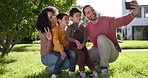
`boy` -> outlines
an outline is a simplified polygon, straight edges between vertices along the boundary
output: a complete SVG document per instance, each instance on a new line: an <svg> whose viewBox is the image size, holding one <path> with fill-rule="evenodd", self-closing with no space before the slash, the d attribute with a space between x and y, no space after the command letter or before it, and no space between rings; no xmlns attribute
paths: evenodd
<svg viewBox="0 0 148 78"><path fill-rule="evenodd" d="M56 78L57 75L60 70L61 65L62 67L62 63L63 63L65 58L69 58L70 60L69 74L70 76L74 76L76 61L76 56L75 52L74 52L68 48L68 41L66 39L66 34L65 29L69 22L69 18L68 14L64 13L60 13L57 15L57 19L59 26L56 26L52 31L53 39L54 49L54 53L58 58L56 63L55 66L52 76L52 78Z"/></svg>
<svg viewBox="0 0 148 78"><path fill-rule="evenodd" d="M84 65L85 65L86 62L86 64L89 68L93 74L91 75L93 76L97 78L98 78L98 73L97 73L95 68L91 60L90 59L87 49L85 45L87 41L87 37L85 28L84 27L84 26L79 24L81 20L81 12L80 10L76 8L72 8L70 11L70 18L71 18L73 22L74 23L70 25L67 30L66 34L66 38L69 42L69 48L75 52L76 52L76 53L78 57L78 63L79 67L80 75L82 78L86 77Z"/></svg>

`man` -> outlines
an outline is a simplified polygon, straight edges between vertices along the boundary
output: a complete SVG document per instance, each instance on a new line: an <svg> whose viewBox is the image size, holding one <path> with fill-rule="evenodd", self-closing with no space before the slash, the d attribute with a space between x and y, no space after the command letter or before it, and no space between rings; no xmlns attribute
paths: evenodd
<svg viewBox="0 0 148 78"><path fill-rule="evenodd" d="M93 48L92 46L90 50L89 49L90 55L91 60L96 61L100 63L100 68L101 74L105 75L109 75L108 74L109 63L114 62L117 58L119 54L120 51L121 53L121 49L117 41L116 34L116 30L118 27L125 26L131 22L138 13L139 11L139 6L137 2L138 1L133 0L134 3L131 3L131 5L134 5L130 7L135 8L136 9L132 9L130 13L124 16L119 18L103 16L98 16L96 12L90 5L86 5L83 9L83 11L85 18L87 18L90 22L86 25L86 29L89 40L93 43Z"/></svg>

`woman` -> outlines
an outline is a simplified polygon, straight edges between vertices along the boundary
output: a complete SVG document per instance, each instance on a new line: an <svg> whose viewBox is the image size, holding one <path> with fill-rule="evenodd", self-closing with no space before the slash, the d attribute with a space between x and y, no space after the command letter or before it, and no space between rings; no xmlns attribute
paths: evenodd
<svg viewBox="0 0 148 78"><path fill-rule="evenodd" d="M50 7L46 7L38 17L36 25L38 30L41 32L41 39L40 37L41 41L41 53L40 51L41 56L41 60L44 65L48 67L45 68L45 71L53 71L55 66L55 64L57 60L57 56L53 55L53 48L52 37L51 32L52 34L51 30L56 26L57 22L56 16L58 13L58 9L54 8L56 7L48 6ZM59 69L63 70L61 69L65 69L69 68L69 59L65 59L65 60L61 68Z"/></svg>

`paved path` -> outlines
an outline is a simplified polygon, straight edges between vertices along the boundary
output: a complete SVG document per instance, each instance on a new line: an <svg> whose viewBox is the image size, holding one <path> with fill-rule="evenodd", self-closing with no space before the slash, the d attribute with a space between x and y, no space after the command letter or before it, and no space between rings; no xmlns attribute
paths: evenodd
<svg viewBox="0 0 148 78"><path fill-rule="evenodd" d="M148 51L148 49L122 49L122 53L124 51ZM87 49L90 49L92 47L87 47Z"/></svg>
<svg viewBox="0 0 148 78"><path fill-rule="evenodd" d="M148 51L148 49L122 49L122 51Z"/></svg>

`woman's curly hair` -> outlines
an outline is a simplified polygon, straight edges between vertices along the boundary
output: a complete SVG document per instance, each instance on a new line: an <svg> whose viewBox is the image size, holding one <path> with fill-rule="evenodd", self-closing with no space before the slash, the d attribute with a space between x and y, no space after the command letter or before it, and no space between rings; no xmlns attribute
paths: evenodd
<svg viewBox="0 0 148 78"><path fill-rule="evenodd" d="M51 24L48 20L48 14L46 13L50 12L54 13L52 14L58 13L58 9L55 8L55 7L49 6L51 7L47 7L41 11L43 12L39 14L41 15L39 15L36 23L37 29L43 33L44 32L45 32L44 28L50 27L48 28L51 29Z"/></svg>

